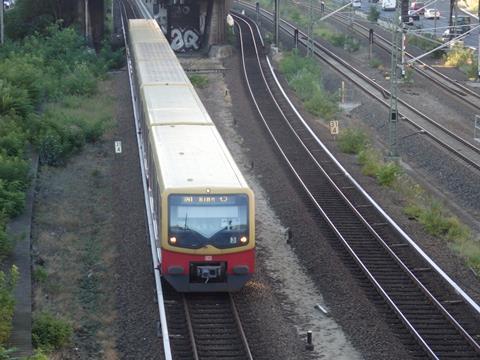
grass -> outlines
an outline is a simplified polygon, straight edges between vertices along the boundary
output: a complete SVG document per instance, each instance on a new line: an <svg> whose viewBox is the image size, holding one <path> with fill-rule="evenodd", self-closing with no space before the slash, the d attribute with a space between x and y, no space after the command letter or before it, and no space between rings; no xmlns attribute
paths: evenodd
<svg viewBox="0 0 480 360"><path fill-rule="evenodd" d="M15 305L15 301L13 291L19 276L19 271L16 266L12 266L9 272L0 271L0 348L7 343L10 336Z"/></svg>
<svg viewBox="0 0 480 360"><path fill-rule="evenodd" d="M382 159L382 154L371 147L369 139L363 131L356 129L348 129L339 134L338 144L341 151L351 154L356 154L363 174L367 176L374 177L379 185L393 188L404 198L405 205L403 211L408 218L419 222L426 233L447 242L449 247L453 249L460 257L464 258L466 263L480 276L480 241L474 238L471 230L456 217L451 214L441 202L432 198L417 184L403 174L398 164L391 162L385 163Z"/></svg>
<svg viewBox="0 0 480 360"><path fill-rule="evenodd" d="M428 234L438 238L447 242L449 247L462 257L471 268L480 276L480 243L479 239L475 239L470 229L460 221L457 217L452 215L439 201L431 198L422 191L415 201L411 199L409 203L404 209L404 213L412 220L418 221Z"/></svg>
<svg viewBox="0 0 480 360"><path fill-rule="evenodd" d="M347 129L341 133L338 138L338 142L340 150L345 153L352 154L358 154L365 149L368 143L367 135L363 131L356 129Z"/></svg>
<svg viewBox="0 0 480 360"><path fill-rule="evenodd" d="M380 16L380 11L374 6L370 6L369 9L367 16L367 20L373 23L376 23L378 20Z"/></svg>
<svg viewBox="0 0 480 360"><path fill-rule="evenodd" d="M450 51L443 56L444 65L458 68L462 71L470 78L475 78L477 71L477 65L476 54L469 48L465 48L460 45L455 45Z"/></svg>
<svg viewBox="0 0 480 360"><path fill-rule="evenodd" d="M320 67L316 61L312 59L300 56L297 51L286 53L280 63L280 70L286 78L289 84L295 91L299 97L304 103L306 108L309 112L326 120L332 119L339 112L337 95L330 93L324 89L322 80Z"/></svg>
<svg viewBox="0 0 480 360"><path fill-rule="evenodd" d="M369 63L369 64L371 67L376 69L383 70L384 66L382 61L376 58L372 58Z"/></svg>
<svg viewBox="0 0 480 360"><path fill-rule="evenodd" d="M208 86L208 79L206 76L197 74L193 74L188 76L193 86L199 88L204 88Z"/></svg>
<svg viewBox="0 0 480 360"><path fill-rule="evenodd" d="M69 322L61 318L55 317L49 313L41 313L34 318L32 328L32 341L34 346L47 352L60 349L70 343L73 333L73 329Z"/></svg>
<svg viewBox="0 0 480 360"><path fill-rule="evenodd" d="M425 33L427 34L422 34L422 37L414 35L407 35L407 40L409 45L415 46L426 51L426 52L432 50L438 46L439 44L433 34L429 34ZM439 59L445 54L445 50L438 50L434 52L430 55L434 58Z"/></svg>
<svg viewBox="0 0 480 360"><path fill-rule="evenodd" d="M114 290L110 270L115 260L114 240L111 235L111 201L112 197L108 174L111 163L112 121L111 116L114 112L112 95L114 83L108 80L100 83L98 96L91 98L68 97L63 101L48 105L70 117L85 118L92 123L100 122L108 124L105 130L108 142L101 138L90 144L86 145L82 155L73 157L65 167L45 167L38 178L40 203L36 206L34 236L32 240L43 260L43 266L37 266L34 270L34 276L37 281L34 291L35 314L47 313L54 314L64 318L75 325L71 340L79 348L78 353L87 358L101 358L102 354L114 352L115 346L112 325L114 317L114 305L108 300ZM71 349L62 350L62 356ZM54 352L50 356L61 356ZM54 346L46 349L52 351ZM60 249L58 243L63 244Z"/></svg>

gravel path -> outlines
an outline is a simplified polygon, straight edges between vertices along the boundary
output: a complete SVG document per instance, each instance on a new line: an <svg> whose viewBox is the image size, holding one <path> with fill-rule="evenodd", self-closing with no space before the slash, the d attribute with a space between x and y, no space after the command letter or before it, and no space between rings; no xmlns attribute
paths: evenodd
<svg viewBox="0 0 480 360"><path fill-rule="evenodd" d="M113 164L112 177L112 185L114 197L113 215L114 227L114 235L118 241L118 260L115 267L115 293L118 318L118 348L122 359L159 359L163 351L161 339L156 336L157 323L159 319L158 310L154 300L155 296L150 248L147 243L146 220L135 127L134 126L127 72L121 71L115 75L116 103L116 117L117 125L115 135L115 141L122 141L122 154L116 154Z"/></svg>

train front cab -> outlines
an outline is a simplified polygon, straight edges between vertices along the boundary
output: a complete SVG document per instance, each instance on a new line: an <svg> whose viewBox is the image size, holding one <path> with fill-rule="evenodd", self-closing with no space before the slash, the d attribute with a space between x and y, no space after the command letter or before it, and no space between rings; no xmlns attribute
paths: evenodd
<svg viewBox="0 0 480 360"><path fill-rule="evenodd" d="M161 196L162 202L161 250L162 258L161 268L162 276L179 292L230 292L240 290L243 286L253 275L255 264L255 248L254 199L253 192L248 189L195 189L179 192L166 192Z"/></svg>

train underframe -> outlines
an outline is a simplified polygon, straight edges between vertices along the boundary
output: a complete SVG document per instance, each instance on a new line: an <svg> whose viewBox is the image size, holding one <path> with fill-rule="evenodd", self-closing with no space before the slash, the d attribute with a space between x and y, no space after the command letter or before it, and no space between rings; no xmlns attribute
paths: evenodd
<svg viewBox="0 0 480 360"><path fill-rule="evenodd" d="M161 269L162 275L178 292L232 292L239 291L248 280L252 278L255 264L255 250L253 249L237 253L216 255L196 255L173 252L162 249L162 260Z"/></svg>

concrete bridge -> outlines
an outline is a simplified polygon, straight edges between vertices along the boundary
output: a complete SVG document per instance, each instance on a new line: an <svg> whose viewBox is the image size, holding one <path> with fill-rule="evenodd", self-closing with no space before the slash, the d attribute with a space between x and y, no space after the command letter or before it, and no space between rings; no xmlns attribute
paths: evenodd
<svg viewBox="0 0 480 360"><path fill-rule="evenodd" d="M173 49L178 52L208 51L212 45L223 45L226 41L226 17L231 7L233 0L135 0L143 3L148 10L159 23L164 33L169 40ZM98 48L104 33L105 4L103 0L82 0L77 3L77 13L82 27L90 44Z"/></svg>

